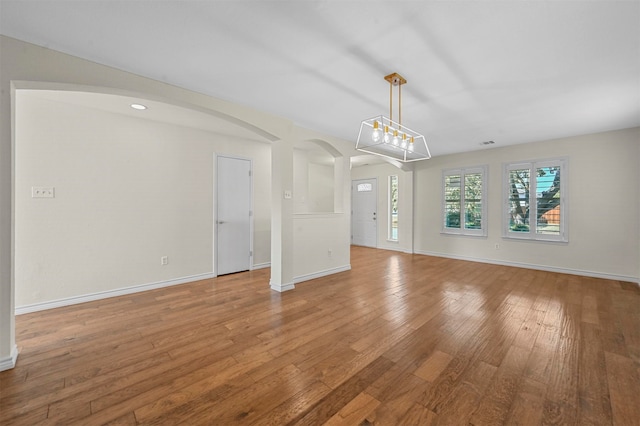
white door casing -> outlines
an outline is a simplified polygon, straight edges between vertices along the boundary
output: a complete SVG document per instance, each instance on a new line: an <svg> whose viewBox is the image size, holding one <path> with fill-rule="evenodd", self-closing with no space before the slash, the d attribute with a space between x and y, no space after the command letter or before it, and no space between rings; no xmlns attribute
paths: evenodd
<svg viewBox="0 0 640 426"><path fill-rule="evenodd" d="M371 179L361 179L352 181L352 218L351 222L352 244L357 245L377 248L377 180L373 178Z"/></svg>
<svg viewBox="0 0 640 426"><path fill-rule="evenodd" d="M251 222L252 218L251 203L251 191L252 185L251 160L221 156L217 156L216 173L216 202L215 229L216 249L215 253L216 261L216 274L220 275L249 270L252 256L251 249Z"/></svg>

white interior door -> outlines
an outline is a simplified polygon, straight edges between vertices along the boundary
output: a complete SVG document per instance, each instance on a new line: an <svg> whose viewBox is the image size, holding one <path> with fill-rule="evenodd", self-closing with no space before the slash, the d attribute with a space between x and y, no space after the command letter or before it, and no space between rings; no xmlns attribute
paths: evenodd
<svg viewBox="0 0 640 426"><path fill-rule="evenodd" d="M217 194L215 223L217 240L216 249L217 268L216 273L220 275L249 270L251 257L251 164L249 160L217 156L216 186Z"/></svg>
<svg viewBox="0 0 640 426"><path fill-rule="evenodd" d="M377 247L377 183L376 179L352 180L352 244L371 247Z"/></svg>

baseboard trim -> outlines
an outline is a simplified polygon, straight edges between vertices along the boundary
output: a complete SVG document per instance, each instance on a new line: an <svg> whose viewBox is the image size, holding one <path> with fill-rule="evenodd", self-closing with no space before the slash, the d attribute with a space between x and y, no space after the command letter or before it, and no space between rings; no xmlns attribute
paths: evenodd
<svg viewBox="0 0 640 426"><path fill-rule="evenodd" d="M454 259L475 262L492 264L538 270L575 275L606 279L629 282L640 283L639 277L613 274L584 270L556 267L526 263L495 260L465 256L453 255L444 253L415 250L416 254Z"/></svg>
<svg viewBox="0 0 640 426"><path fill-rule="evenodd" d="M298 283L330 275L337 273L346 271L351 270L351 265L347 264L342 266L321 271L309 274L302 275L294 278L294 283Z"/></svg>
<svg viewBox="0 0 640 426"><path fill-rule="evenodd" d="M252 270L254 270L267 268L271 267L270 262L263 262L265 263L254 264L251 269Z"/></svg>
<svg viewBox="0 0 640 426"><path fill-rule="evenodd" d="M215 277L214 273L206 273L146 284L137 285L129 287L100 292L51 301L16 307L15 314L18 315L72 305L114 297L146 291L160 288L182 284Z"/></svg>
<svg viewBox="0 0 640 426"><path fill-rule="evenodd" d="M270 282L270 288L275 291L279 292L283 292L287 291L292 290L296 287L295 286L293 282L280 285L272 284L274 283Z"/></svg>
<svg viewBox="0 0 640 426"><path fill-rule="evenodd" d="M15 346L12 348L10 356L7 358L0 359L0 371L4 371L6 370L13 369L15 366L17 361L18 353L17 345L13 345Z"/></svg>
<svg viewBox="0 0 640 426"><path fill-rule="evenodd" d="M393 251L404 253L411 254L413 253L411 249L409 249L401 247L379 246L377 247L377 249Z"/></svg>

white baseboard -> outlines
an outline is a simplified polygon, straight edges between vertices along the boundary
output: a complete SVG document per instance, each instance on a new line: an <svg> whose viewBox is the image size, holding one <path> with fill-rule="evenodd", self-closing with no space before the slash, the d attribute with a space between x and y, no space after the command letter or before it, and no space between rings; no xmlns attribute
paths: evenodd
<svg viewBox="0 0 640 426"><path fill-rule="evenodd" d="M507 266L538 270L575 275L585 276L597 278L638 283L640 277L636 277L591 271L541 265L526 263L495 260L482 258L454 255L443 253L423 251L416 250L415 253L417 254L461 260Z"/></svg>
<svg viewBox="0 0 640 426"><path fill-rule="evenodd" d="M321 271L309 274L307 274L295 277L294 278L293 282L280 285L275 285L270 281L270 286L274 291L282 292L294 289L296 284L306 281L330 275L341 272L346 271L351 269L351 264L346 265Z"/></svg>
<svg viewBox="0 0 640 426"><path fill-rule="evenodd" d="M399 252L410 254L413 254L412 250L410 249L405 248L397 246L397 247L392 246L388 246L384 245L386 246L380 246L376 247L377 249L394 251Z"/></svg>
<svg viewBox="0 0 640 426"><path fill-rule="evenodd" d="M295 286L293 282L280 285L273 284L270 280L270 288L278 292L283 292L287 291L292 290L296 287Z"/></svg>
<svg viewBox="0 0 640 426"><path fill-rule="evenodd" d="M15 367L18 355L18 350L16 345L12 348L10 356L6 358L0 359L0 371L3 371L11 369Z"/></svg>
<svg viewBox="0 0 640 426"><path fill-rule="evenodd" d="M351 264L346 265L314 273L299 276L294 278L294 283L298 283L330 275L341 272L347 271L351 269Z"/></svg>
<svg viewBox="0 0 640 426"><path fill-rule="evenodd" d="M265 263L254 264L251 269L252 270L254 270L267 268L271 267L270 262L263 262Z"/></svg>
<svg viewBox="0 0 640 426"><path fill-rule="evenodd" d="M51 301L16 307L15 314L18 315L56 308L66 306L98 300L161 288L215 277L213 273L205 273L170 280L145 284L137 285L129 287L100 292Z"/></svg>

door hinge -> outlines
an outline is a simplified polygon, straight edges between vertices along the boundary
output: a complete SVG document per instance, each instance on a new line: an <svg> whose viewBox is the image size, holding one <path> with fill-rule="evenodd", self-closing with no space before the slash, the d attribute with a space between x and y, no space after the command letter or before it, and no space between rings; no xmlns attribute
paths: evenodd
<svg viewBox="0 0 640 426"><path fill-rule="evenodd" d="M252 215L252 211L250 209L249 213L249 217L253 216Z"/></svg>
<svg viewBox="0 0 640 426"><path fill-rule="evenodd" d="M249 253L250 258L251 257L253 256L253 252L251 250Z"/></svg>
<svg viewBox="0 0 640 426"><path fill-rule="evenodd" d="M252 172L253 171L249 170L248 175L251 176L252 176Z"/></svg>

